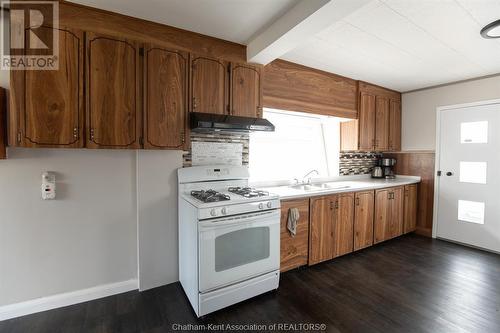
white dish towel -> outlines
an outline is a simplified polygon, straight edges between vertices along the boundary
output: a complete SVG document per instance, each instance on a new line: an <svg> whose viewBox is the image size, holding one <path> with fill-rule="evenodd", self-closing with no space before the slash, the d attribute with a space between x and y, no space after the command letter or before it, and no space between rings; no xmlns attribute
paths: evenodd
<svg viewBox="0 0 500 333"><path fill-rule="evenodd" d="M300 217L299 209L297 208L290 208L288 212L288 215L287 228L293 238L296 234L297 225Z"/></svg>

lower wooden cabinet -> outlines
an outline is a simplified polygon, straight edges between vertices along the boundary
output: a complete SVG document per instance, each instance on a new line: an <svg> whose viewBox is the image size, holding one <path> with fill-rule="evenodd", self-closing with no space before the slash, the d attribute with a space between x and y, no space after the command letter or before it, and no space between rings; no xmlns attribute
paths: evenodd
<svg viewBox="0 0 500 333"><path fill-rule="evenodd" d="M373 245L374 210L374 191L367 191L363 192L359 192L355 194L355 207L354 212L355 216L354 221L354 251L362 249Z"/></svg>
<svg viewBox="0 0 500 333"><path fill-rule="evenodd" d="M333 195L317 198L312 198L310 205L310 226L309 265L311 265L324 261L349 253L353 251L354 207L354 193L341 193L343 194Z"/></svg>
<svg viewBox="0 0 500 333"><path fill-rule="evenodd" d="M305 199L291 200L281 202L281 221L280 264L280 271L282 272L308 264L309 238L309 198ZM296 207L299 211L300 217L297 226L296 235L293 237L287 228L289 210Z"/></svg>
<svg viewBox="0 0 500 333"><path fill-rule="evenodd" d="M404 186L404 228L403 232L408 233L416 230L417 216L417 194L418 188L417 184L412 184Z"/></svg>
<svg viewBox="0 0 500 333"><path fill-rule="evenodd" d="M388 188L375 191L375 210L374 233L374 244L402 235L403 231L403 214L404 204L403 187L396 187L394 188Z"/></svg>
<svg viewBox="0 0 500 333"><path fill-rule="evenodd" d="M336 257L344 255L353 252L353 238L354 230L353 232L354 222L354 203L355 193L343 193L337 195L334 213L334 252L333 256Z"/></svg>
<svg viewBox="0 0 500 333"><path fill-rule="evenodd" d="M325 196L327 197L311 198L310 205L310 230L309 257L308 264L311 265L324 261L332 259L334 255L334 242L333 219L334 215L333 211L335 204L336 196Z"/></svg>

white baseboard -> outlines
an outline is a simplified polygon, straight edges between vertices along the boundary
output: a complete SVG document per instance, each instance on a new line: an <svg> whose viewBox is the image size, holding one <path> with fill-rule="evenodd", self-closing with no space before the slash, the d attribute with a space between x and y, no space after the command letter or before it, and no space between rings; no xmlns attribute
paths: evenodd
<svg viewBox="0 0 500 333"><path fill-rule="evenodd" d="M0 306L0 321L48 310L71 305L117 294L138 289L138 281L135 279L116 283L108 284L61 294L57 294L52 296L44 297L22 302L3 306Z"/></svg>

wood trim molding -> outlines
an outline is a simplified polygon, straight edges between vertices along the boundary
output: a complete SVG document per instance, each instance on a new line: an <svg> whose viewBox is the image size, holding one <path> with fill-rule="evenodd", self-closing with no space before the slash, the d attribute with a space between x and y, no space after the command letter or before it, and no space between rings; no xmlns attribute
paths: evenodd
<svg viewBox="0 0 500 333"><path fill-rule="evenodd" d="M6 159L7 157L6 151L7 139L6 126L7 128L6 119L7 121L6 108L6 89L2 88L0 88L0 159Z"/></svg>

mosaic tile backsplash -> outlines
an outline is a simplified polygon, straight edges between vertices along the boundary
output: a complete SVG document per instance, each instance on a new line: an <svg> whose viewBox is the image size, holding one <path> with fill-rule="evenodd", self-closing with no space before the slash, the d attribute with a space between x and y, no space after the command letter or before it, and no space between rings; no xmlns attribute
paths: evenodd
<svg viewBox="0 0 500 333"><path fill-rule="evenodd" d="M206 142L229 143L239 143L243 144L242 161L242 165L248 165L249 157L249 133L241 132L215 132L211 131L209 132L191 132L190 136L191 142ZM183 156L183 167L188 167L192 165L192 160L191 149L185 152Z"/></svg>
<svg viewBox="0 0 500 333"><path fill-rule="evenodd" d="M377 165L377 160L382 157L382 153L378 152L351 152L340 152L339 167L340 170L339 175L351 175L370 174L373 168L373 167Z"/></svg>

